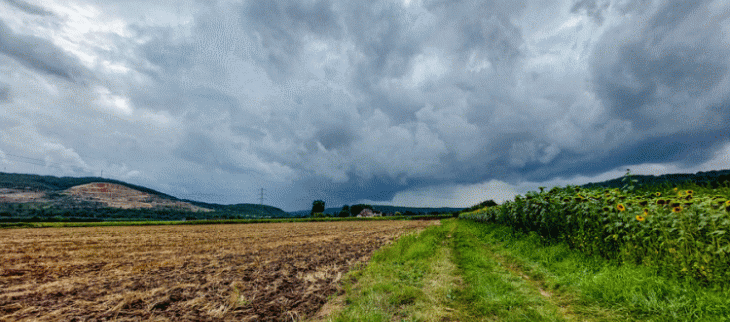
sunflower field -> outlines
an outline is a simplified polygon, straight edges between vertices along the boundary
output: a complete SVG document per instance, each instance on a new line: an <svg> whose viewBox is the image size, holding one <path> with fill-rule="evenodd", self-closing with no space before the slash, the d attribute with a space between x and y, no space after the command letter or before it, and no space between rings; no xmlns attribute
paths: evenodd
<svg viewBox="0 0 730 322"><path fill-rule="evenodd" d="M541 187L539 192L529 192L499 206L487 207L461 214L459 218L508 225L519 231L537 233L545 242L564 241L571 247L591 255L597 255L618 263L632 263L654 267L664 274L698 281L704 284L725 287L730 286L730 193L730 187L727 183L717 188L707 188L687 183L674 188L666 184L635 189L627 172L627 183L623 189L567 187L561 188L555 187L548 191Z"/></svg>

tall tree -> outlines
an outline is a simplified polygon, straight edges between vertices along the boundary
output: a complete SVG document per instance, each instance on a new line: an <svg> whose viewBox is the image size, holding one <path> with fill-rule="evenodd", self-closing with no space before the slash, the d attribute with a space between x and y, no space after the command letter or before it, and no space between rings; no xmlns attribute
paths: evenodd
<svg viewBox="0 0 730 322"><path fill-rule="evenodd" d="M310 215L312 215L316 213L323 213L325 210L325 202L321 200L315 200L313 203L312 209Z"/></svg>
<svg viewBox="0 0 730 322"><path fill-rule="evenodd" d="M338 217L347 217L351 215L350 212L350 208L348 205L344 205L338 215Z"/></svg>
<svg viewBox="0 0 730 322"><path fill-rule="evenodd" d="M364 204L357 204L350 207L350 212L352 216L357 216L362 210L368 208L366 209L374 210L373 206L372 205Z"/></svg>

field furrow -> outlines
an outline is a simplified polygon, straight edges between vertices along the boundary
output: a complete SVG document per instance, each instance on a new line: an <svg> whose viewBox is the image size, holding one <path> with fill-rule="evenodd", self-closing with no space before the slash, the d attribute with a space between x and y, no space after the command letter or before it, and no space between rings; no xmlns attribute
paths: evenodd
<svg viewBox="0 0 730 322"><path fill-rule="evenodd" d="M4 231L0 238L0 246L3 250L0 260L0 320L88 320L209 320L296 320L312 315L338 288L339 278L354 264L368 259L372 252L406 231L423 227L430 223L421 221L379 221L375 222L336 222L224 225L64 228L56 229L21 229Z"/></svg>

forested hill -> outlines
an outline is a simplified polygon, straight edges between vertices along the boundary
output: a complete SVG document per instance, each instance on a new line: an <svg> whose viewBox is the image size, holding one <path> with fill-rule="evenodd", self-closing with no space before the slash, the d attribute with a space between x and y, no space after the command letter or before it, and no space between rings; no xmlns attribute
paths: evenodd
<svg viewBox="0 0 730 322"><path fill-rule="evenodd" d="M0 172L0 188L27 190L49 192L65 190L72 187L96 182L111 183L117 184L146 193L170 200L180 200L177 198L152 189L123 182L118 180L96 177L64 177L46 176L30 174L20 174Z"/></svg>
<svg viewBox="0 0 730 322"><path fill-rule="evenodd" d="M717 171L699 172L692 174L669 174L657 176L649 175L632 175L631 178L638 181L634 184L637 186L646 186L668 184L675 186L687 182L689 182L704 186L708 185L715 187L725 184L726 180L730 184L730 170L715 170ZM586 188L595 187L618 188L623 187L624 183L621 178L618 178L596 183L589 183L581 186Z"/></svg>
<svg viewBox="0 0 730 322"><path fill-rule="evenodd" d="M219 212L232 213L246 214L250 216L259 217L281 218L286 217L291 217L291 214L286 212L279 208L267 205L253 204L247 204L247 203L227 205L215 204L186 200L182 200L197 206Z"/></svg>
<svg viewBox="0 0 730 322"><path fill-rule="evenodd" d="M0 221L27 220L34 220L38 221L53 217L78 220L140 219L149 220L209 219L264 218L272 218L291 217L289 213L273 206L254 204L243 204L225 205L201 202L182 199L148 188L116 180L96 177L62 177L6 173L0 172Z"/></svg>

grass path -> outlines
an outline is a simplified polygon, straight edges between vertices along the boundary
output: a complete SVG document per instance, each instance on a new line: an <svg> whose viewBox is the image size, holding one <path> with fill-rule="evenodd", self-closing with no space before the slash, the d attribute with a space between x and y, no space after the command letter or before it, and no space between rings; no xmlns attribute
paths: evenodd
<svg viewBox="0 0 730 322"><path fill-rule="evenodd" d="M328 315L315 320L320 321L697 321L723 321L724 312L730 312L728 294L691 290L629 268L616 269L557 246L541 246L535 239L510 237L504 230L487 228L482 224L461 220L449 219L418 234L404 236L395 243L376 252L368 265L349 274L344 285L345 293L336 300L340 305ZM688 307L704 306L706 312L686 312ZM629 280L639 275L646 281L635 284ZM657 300L657 293L665 298Z"/></svg>
<svg viewBox="0 0 730 322"><path fill-rule="evenodd" d="M481 230L467 222L460 222L455 245L455 260L465 281L462 302L471 304L465 307L475 321L625 321L630 319L622 313L601 308L594 304L578 300L579 297L574 290L555 288L546 281L546 276L538 269L515 257L511 253L493 240L487 241Z"/></svg>

